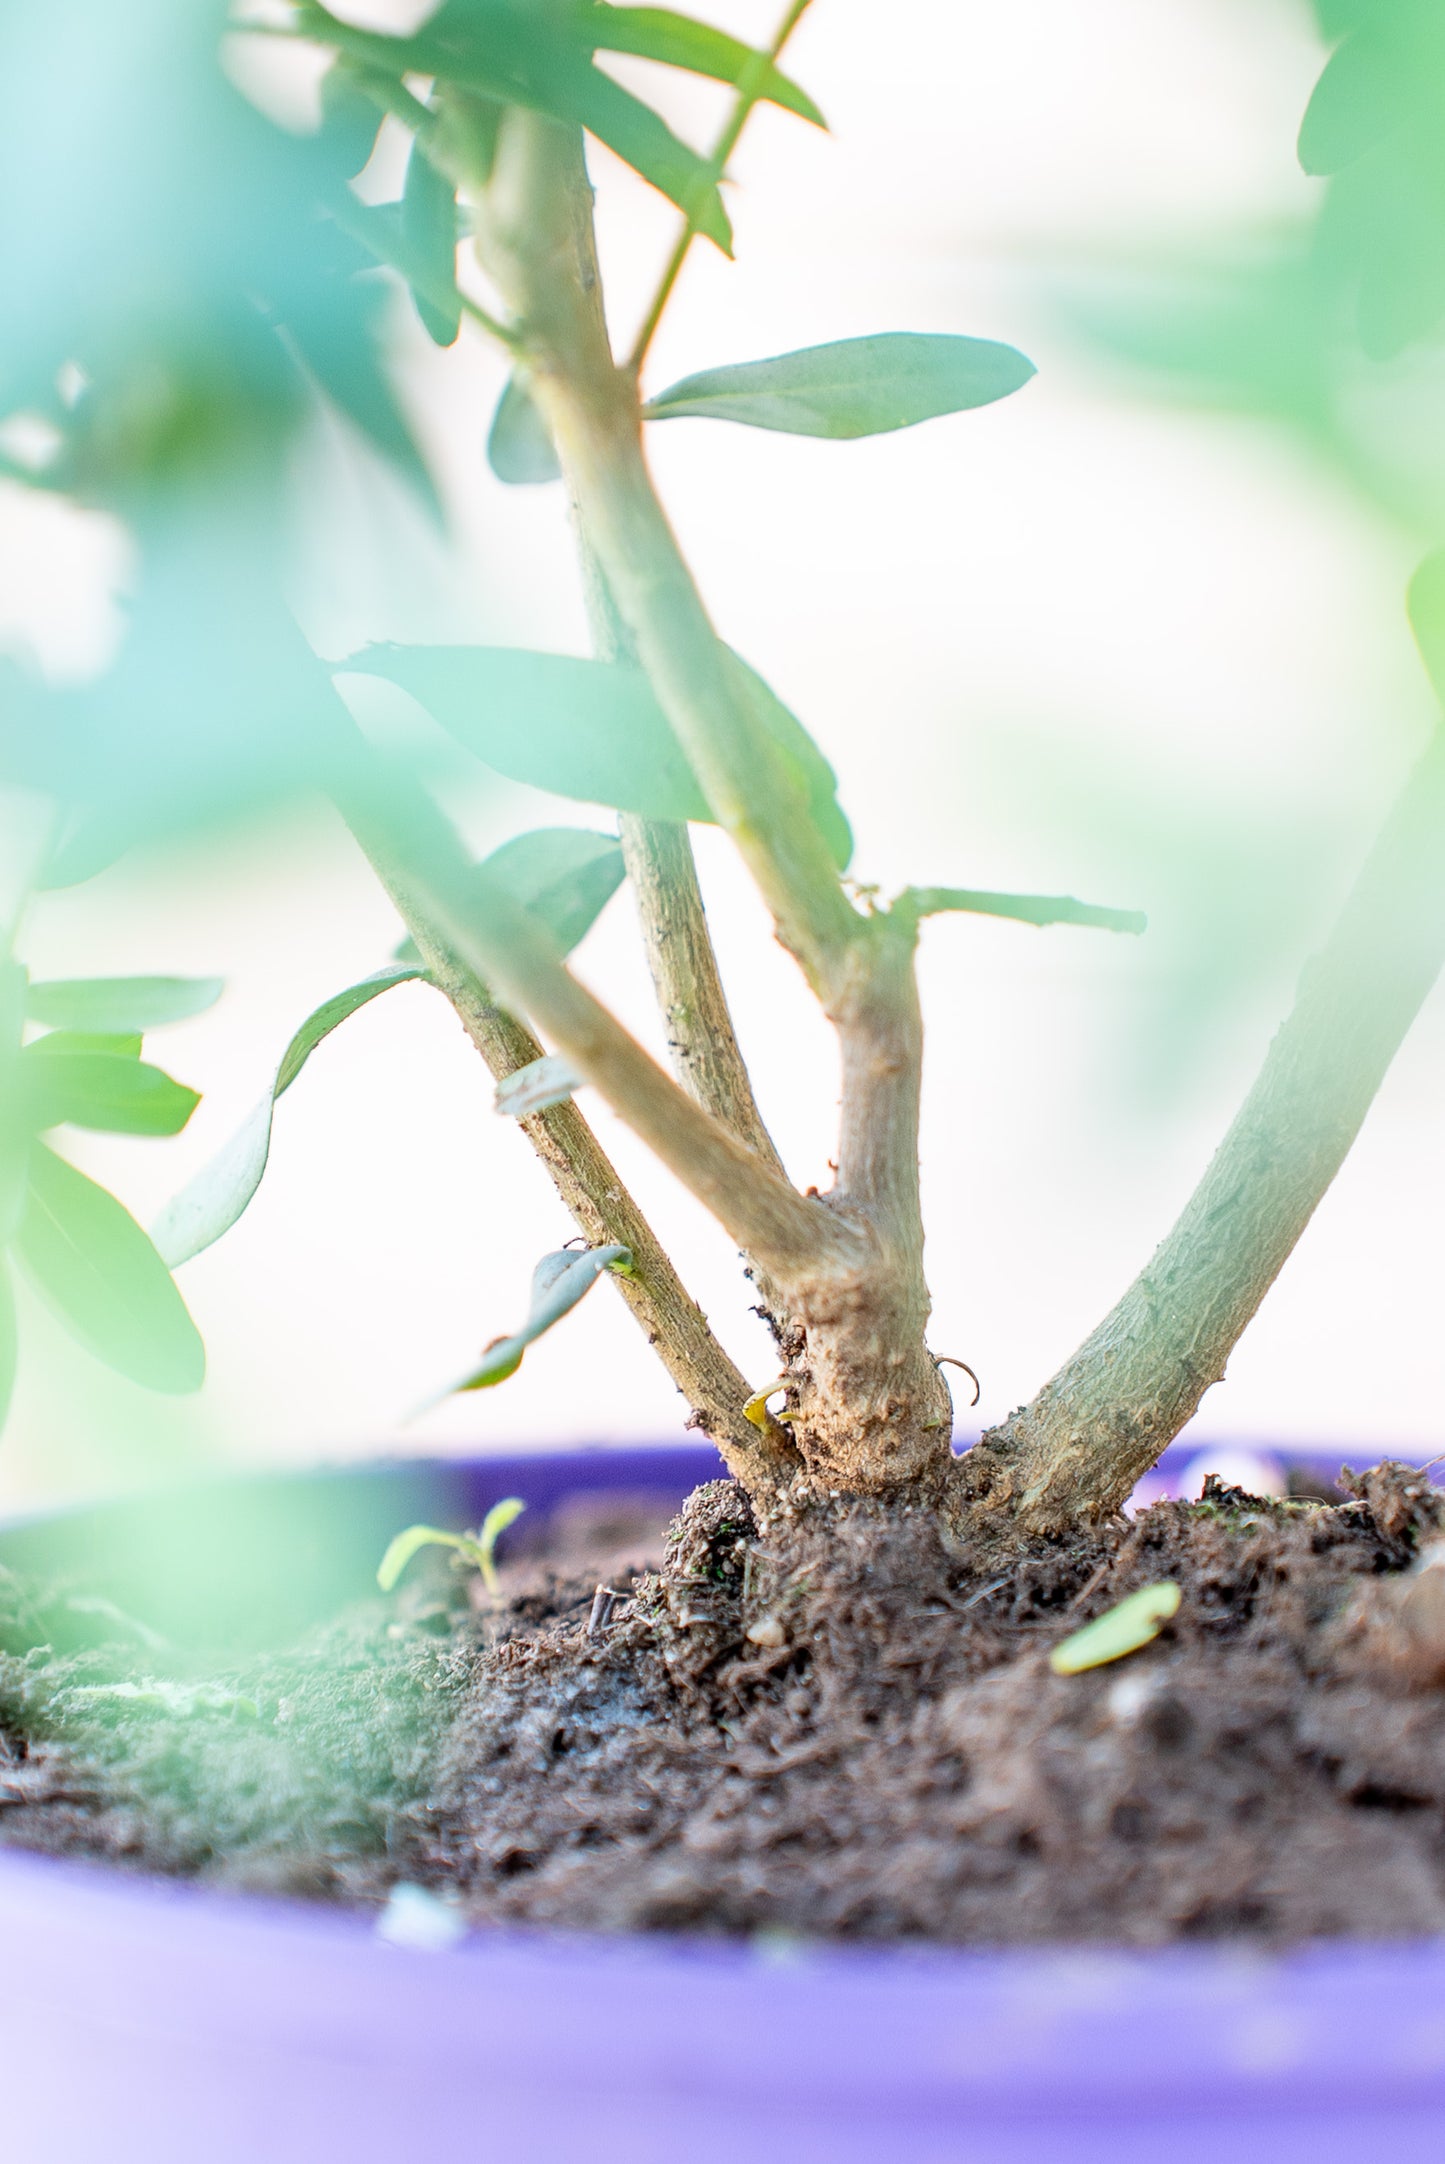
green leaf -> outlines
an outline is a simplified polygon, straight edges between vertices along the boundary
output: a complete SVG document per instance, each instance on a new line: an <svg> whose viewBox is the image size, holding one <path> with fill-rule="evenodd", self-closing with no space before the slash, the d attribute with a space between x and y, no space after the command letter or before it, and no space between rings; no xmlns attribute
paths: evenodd
<svg viewBox="0 0 1445 2164"><path fill-rule="evenodd" d="M802 90L754 48L705 23L667 9L597 5L584 11L583 29L592 47L636 55L736 86L745 78L759 99L779 105L820 126L826 125L818 108Z"/></svg>
<svg viewBox="0 0 1445 2164"><path fill-rule="evenodd" d="M561 478L561 467L545 423L521 374L514 373L509 379L496 408L487 443L487 457L492 470L498 479L511 486L541 485Z"/></svg>
<svg viewBox="0 0 1445 2164"><path fill-rule="evenodd" d="M471 1544L467 1535L423 1524L416 1524L398 1533L389 1544L376 1573L377 1583L382 1592L388 1593L393 1589L407 1565L422 1548L431 1545L446 1546L464 1554Z"/></svg>
<svg viewBox="0 0 1445 2164"><path fill-rule="evenodd" d="M566 797L671 820L706 820L710 814L684 755L641 670L617 664L510 648L372 645L337 665L338 671L380 676L401 686L462 744L503 775Z"/></svg>
<svg viewBox="0 0 1445 2164"><path fill-rule="evenodd" d="M172 1269L212 1244L240 1218L260 1185L268 1160L275 1102L297 1077L312 1052L342 1021L397 984L425 979L425 971L415 964L393 964L339 993L315 1009L290 1040L268 1092L225 1148L186 1185L162 1211L151 1231L158 1250Z"/></svg>
<svg viewBox="0 0 1445 2164"><path fill-rule="evenodd" d="M907 890L900 904L916 916L954 912L984 914L1041 927L1063 924L1140 935L1147 930L1145 913L1085 904L1065 895L1052 897L944 888L919 888Z"/></svg>
<svg viewBox="0 0 1445 2164"><path fill-rule="evenodd" d="M1381 37L1365 33L1350 37L1333 53L1315 87L1299 131L1298 158L1306 174L1327 177L1343 170L1394 131L1404 116L1399 62Z"/></svg>
<svg viewBox="0 0 1445 2164"><path fill-rule="evenodd" d="M320 94L322 140L334 156L339 177L349 180L361 172L370 160L384 115L381 103L366 90L367 72L339 56L321 79Z"/></svg>
<svg viewBox="0 0 1445 2164"><path fill-rule="evenodd" d="M582 1251L562 1250L543 1256L534 1273L528 1319L518 1332L492 1341L475 1371L453 1388L460 1393L494 1386L517 1372L526 1349L565 1315L583 1298L606 1268L630 1274L632 1257L625 1246L608 1245Z"/></svg>
<svg viewBox="0 0 1445 2164"><path fill-rule="evenodd" d="M580 801L604 804L660 820L711 822L712 816L683 752L643 672L627 665L505 648L369 646L335 666L338 672L381 676L406 691L461 743L506 777ZM840 867L849 861L853 837L836 802L834 773L801 724L753 670L733 656L746 680L754 713L799 779L802 794Z"/></svg>
<svg viewBox="0 0 1445 2164"><path fill-rule="evenodd" d="M1048 1663L1055 1674L1072 1675L1116 1660L1154 1641L1165 1622L1176 1614L1181 1604L1181 1589L1174 1581L1162 1581L1140 1589L1052 1648Z"/></svg>
<svg viewBox="0 0 1445 2164"><path fill-rule="evenodd" d="M193 1017L212 1007L224 991L224 981L217 978L136 977L132 978L56 980L29 985L25 1009L32 1019L62 1029L109 1035L142 1031Z"/></svg>
<svg viewBox="0 0 1445 2164"><path fill-rule="evenodd" d="M5 1261L0 1257L0 1429L5 1425L12 1399L17 1367L17 1322L12 1283Z"/></svg>
<svg viewBox="0 0 1445 2164"><path fill-rule="evenodd" d="M174 1135L184 1128L200 1099L199 1093L175 1081L162 1070L123 1052L71 1050L61 1056L44 1050L44 1040L23 1050L20 1062L21 1095L26 1117L38 1131L66 1123L98 1131L157 1136Z"/></svg>
<svg viewBox="0 0 1445 2164"><path fill-rule="evenodd" d="M847 868L853 853L852 829L837 800L835 772L801 722L750 665L734 654L732 658L747 685L754 715L797 780L808 811L840 871Z"/></svg>
<svg viewBox="0 0 1445 2164"><path fill-rule="evenodd" d="M26 1047L26 1056L70 1056L75 1054L100 1053L131 1059L139 1059L144 1039L140 1033L127 1034L91 1033L53 1030Z"/></svg>
<svg viewBox="0 0 1445 2164"><path fill-rule="evenodd" d="M455 184L433 165L419 142L414 139L408 159L401 206L401 225L409 249L423 275L424 291L412 286L413 297L419 317L433 342L443 348L452 346L459 334L462 310L456 284L457 211ZM448 305L439 308L432 294L450 294Z"/></svg>
<svg viewBox="0 0 1445 2164"><path fill-rule="evenodd" d="M300 12L308 33L392 77L410 73L432 76L440 88L449 84L479 92L503 104L521 105L585 127L673 202L726 253L731 253L731 230L714 174L707 161L675 135L661 117L593 64L581 18L464 0L440 6L413 35L398 37L357 29L309 1Z"/></svg>
<svg viewBox="0 0 1445 2164"><path fill-rule="evenodd" d="M514 898L547 927L564 956L581 941L626 875L621 848L615 837L575 828L531 830L504 843L485 860L482 870L505 881Z"/></svg>
<svg viewBox="0 0 1445 2164"><path fill-rule="evenodd" d="M147 1235L114 1197L41 1144L32 1149L26 1200L17 1238L17 1254L28 1275L70 1333L97 1358L128 1378L161 1392L182 1393L198 1389L204 1379L205 1357L202 1341L168 1270Z"/></svg>
<svg viewBox="0 0 1445 2164"><path fill-rule="evenodd" d="M709 417L792 434L838 439L852 439L905 428L934 417L995 402L1020 389L1036 372L1032 363L1006 344L957 336L897 333L834 342L763 360L704 371L682 380L647 403L646 418Z"/></svg>
<svg viewBox="0 0 1445 2164"><path fill-rule="evenodd" d="M1433 553L1422 562L1411 579L1407 596L1407 612L1414 637L1437 697L1445 705L1445 548Z"/></svg>
<svg viewBox="0 0 1445 2164"><path fill-rule="evenodd" d="M452 1548L478 1567L489 1592L495 1597L497 1586L495 1551L498 1538L528 1507L521 1498L508 1497L491 1506L477 1534L455 1532L426 1525L414 1525L397 1534L389 1544L376 1575L381 1591L390 1593L408 1563L423 1546L440 1545Z"/></svg>

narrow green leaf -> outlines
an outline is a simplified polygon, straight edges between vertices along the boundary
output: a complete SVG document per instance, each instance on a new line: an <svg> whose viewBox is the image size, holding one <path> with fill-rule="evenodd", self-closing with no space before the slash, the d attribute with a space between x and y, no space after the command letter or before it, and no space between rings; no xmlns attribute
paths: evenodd
<svg viewBox="0 0 1445 2164"><path fill-rule="evenodd" d="M0 1256L0 1430L4 1426L10 1409L17 1369L17 1321L12 1283L5 1261Z"/></svg>
<svg viewBox="0 0 1445 2164"><path fill-rule="evenodd" d="M53 1030L26 1047L27 1056L71 1056L75 1054L100 1053L131 1059L139 1059L144 1040L140 1033L127 1034L93 1033Z"/></svg>
<svg viewBox="0 0 1445 2164"><path fill-rule="evenodd" d="M582 1299L603 1271L610 1268L627 1275L631 1268L631 1253L625 1246L609 1245L583 1251L563 1250L544 1255L534 1272L529 1315L522 1329L510 1336L497 1339L488 1346L478 1367L454 1389L461 1393L494 1386L517 1372L526 1349L552 1327Z"/></svg>
<svg viewBox="0 0 1445 2164"><path fill-rule="evenodd" d="M1445 548L1431 554L1419 565L1410 582L1407 597L1407 611L1413 635L1437 697L1445 705Z"/></svg>
<svg viewBox="0 0 1445 2164"><path fill-rule="evenodd" d="M596 5L584 11L583 30L594 48L633 54L736 86L746 76L761 100L783 107L819 126L825 125L821 112L803 90L769 62L759 74L754 72L765 56L752 47L707 24L663 8Z"/></svg>
<svg viewBox="0 0 1445 2164"><path fill-rule="evenodd" d="M900 905L917 916L955 912L984 914L1041 927L1063 924L1138 935L1147 931L1147 918L1144 913L1085 904L1066 896L1050 897L943 888L908 889Z"/></svg>
<svg viewBox="0 0 1445 2164"><path fill-rule="evenodd" d="M172 1269L209 1247L240 1218L260 1185L268 1159L275 1102L297 1077L313 1050L344 1020L394 985L424 979L426 972L417 964L393 964L339 993L313 1011L289 1042L269 1091L228 1144L167 1204L151 1230L156 1247Z"/></svg>
<svg viewBox="0 0 1445 2164"><path fill-rule="evenodd" d="M464 1552L469 1544L465 1535L418 1523L398 1533L388 1545L376 1575L379 1588L385 1593L392 1590L409 1562L426 1545L440 1545Z"/></svg>
<svg viewBox="0 0 1445 2164"><path fill-rule="evenodd" d="M183 1130L200 1099L199 1093L175 1081L162 1070L125 1053L105 1051L71 1051L62 1056L44 1050L45 1040L24 1049L20 1061L22 1102L26 1117L38 1131L66 1123L98 1131L157 1136L173 1135Z"/></svg>
<svg viewBox="0 0 1445 2164"><path fill-rule="evenodd" d="M384 113L376 97L366 90L367 71L339 55L320 80L321 138L335 159L335 169L341 179L351 179L362 171L371 158Z"/></svg>
<svg viewBox="0 0 1445 2164"><path fill-rule="evenodd" d="M837 800L835 772L807 730L758 673L738 655L731 656L747 685L755 718L769 736L798 781L809 814L821 834L839 870L847 869L853 853L852 829Z"/></svg>
<svg viewBox="0 0 1445 2164"><path fill-rule="evenodd" d="M338 664L338 673L354 672L387 678L412 695L440 725L501 774L569 798L677 821L708 819L708 809L680 747L641 670L604 662L509 648L373 645Z"/></svg>
<svg viewBox="0 0 1445 2164"><path fill-rule="evenodd" d="M503 843L483 862L482 870L505 881L514 898L544 924L565 956L582 940L624 879L626 869L617 837L574 828L530 830Z"/></svg>
<svg viewBox="0 0 1445 2164"><path fill-rule="evenodd" d="M1334 175L1357 160L1400 126L1409 94L1408 78L1402 81L1400 59L1380 36L1366 32L1348 38L1331 56L1315 86L1299 131L1298 158L1305 173L1319 177Z"/></svg>
<svg viewBox="0 0 1445 2164"><path fill-rule="evenodd" d="M425 277L422 291L415 285L411 288L419 317L434 343L446 349L456 342L461 324L461 302L456 290L457 217L455 184L433 165L418 140L414 139L408 159L401 206L401 225L408 245ZM441 308L431 295L449 294L447 305Z"/></svg>
<svg viewBox="0 0 1445 2164"><path fill-rule="evenodd" d="M957 336L897 333L834 342L763 360L704 371L682 380L647 403L646 417L654 420L688 416L715 418L786 433L849 440L908 427L931 418L992 403L1020 389L1036 372L1032 363L1006 344Z"/></svg>
<svg viewBox="0 0 1445 2164"><path fill-rule="evenodd" d="M487 442L487 459L496 478L511 486L542 485L561 478L561 468L547 428L522 375L515 373L509 378L496 409Z"/></svg>
<svg viewBox="0 0 1445 2164"><path fill-rule="evenodd" d="M205 1357L201 1338L163 1261L142 1229L114 1197L40 1144L31 1153L27 1196L17 1238L17 1254L28 1275L72 1335L99 1360L135 1381L162 1392L181 1393L198 1389L204 1379Z"/></svg>
<svg viewBox="0 0 1445 2164"><path fill-rule="evenodd" d="M336 665L338 675L351 672L384 677L409 693L440 725L499 773L556 794L664 820L710 822L712 817L683 751L642 670L619 664L506 648L373 645ZM733 657L748 686L754 713L799 777L803 799L841 868L851 858L852 834L836 801L834 773L800 722L747 664Z"/></svg>
<svg viewBox="0 0 1445 2164"><path fill-rule="evenodd" d="M217 978L138 977L134 978L54 980L29 985L25 1011L35 1020L61 1029L102 1034L128 1034L191 1018L214 1006L224 990L224 981Z"/></svg>
<svg viewBox="0 0 1445 2164"><path fill-rule="evenodd" d="M1181 1604L1181 1589L1174 1581L1162 1581L1140 1589L1054 1647L1049 1655L1049 1665L1056 1674L1071 1675L1111 1662L1142 1648L1156 1638L1164 1623L1176 1614Z"/></svg>

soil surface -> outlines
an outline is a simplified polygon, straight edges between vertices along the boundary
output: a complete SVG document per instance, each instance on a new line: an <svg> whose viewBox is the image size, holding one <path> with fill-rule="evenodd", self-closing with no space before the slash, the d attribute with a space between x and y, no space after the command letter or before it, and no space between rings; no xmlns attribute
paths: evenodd
<svg viewBox="0 0 1445 2164"><path fill-rule="evenodd" d="M658 1555L646 1511L564 1521L550 1554L510 1565L498 1606L437 1553L415 1566L397 1596L358 1607L290 1653L202 1671L100 1600L0 1576L0 1841L255 1889L369 1904L402 1879L441 1890L478 1921L986 1942L1445 1933L1445 1500L1420 1473L1390 1465L1343 1479L1340 1499L1272 1501L1212 1485L1199 1505L1165 1504L1068 1545L1037 1545L1007 1564L945 1553L928 1518L840 1507L831 1519L759 1539L738 1488L720 1481L696 1492ZM1138 1588L1167 1579L1181 1587L1179 1612L1152 1643L1107 1666L1055 1675L1049 1648ZM600 1561L619 1601L594 1602Z"/></svg>

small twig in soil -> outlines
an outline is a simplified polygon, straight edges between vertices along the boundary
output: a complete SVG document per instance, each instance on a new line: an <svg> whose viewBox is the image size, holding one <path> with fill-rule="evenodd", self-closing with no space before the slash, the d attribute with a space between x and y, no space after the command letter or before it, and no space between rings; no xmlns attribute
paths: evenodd
<svg viewBox="0 0 1445 2164"><path fill-rule="evenodd" d="M615 1589L600 1583L594 1592L586 1633L587 1638L599 1637L611 1619L615 1604L622 1597Z"/></svg>
<svg viewBox="0 0 1445 2164"><path fill-rule="evenodd" d="M1009 1574L1005 1573L974 1592L961 1605L960 1612L966 1612L995 1592L1007 1583Z"/></svg>

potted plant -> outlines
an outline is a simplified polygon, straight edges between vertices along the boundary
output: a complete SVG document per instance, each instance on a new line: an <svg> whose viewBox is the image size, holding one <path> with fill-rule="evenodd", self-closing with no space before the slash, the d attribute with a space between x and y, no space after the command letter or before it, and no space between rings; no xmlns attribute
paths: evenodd
<svg viewBox="0 0 1445 2164"><path fill-rule="evenodd" d="M1386 1464L1331 1495L1266 1498L1214 1482L1197 1506L1123 1507L1197 1410L1333 1179L1445 955L1440 737L1425 747L1197 1189L1134 1284L1035 1398L959 1457L946 1364L930 1350L918 1169L920 932L945 912L1136 935L1143 919L1118 903L921 884L889 896L849 881L851 835L824 752L712 622L647 470L645 432L685 415L833 439L888 432L1012 395L1033 367L995 340L883 332L651 385L650 343L692 246L729 247L725 166L759 101L820 118L782 64L803 0L761 49L669 11L532 0L448 0L408 29L363 27L311 0L245 22L323 68L315 130L285 132L233 89L216 64L222 12L153 0L116 21L74 4L13 30L12 191L37 207L12 221L8 397L43 427L25 476L125 519L139 563L126 640L109 675L61 695L12 675L5 776L39 811L8 914L5 1246L87 1350L162 1390L199 1381L200 1344L170 1273L234 1224L264 1176L273 1109L324 1035L396 984L423 978L449 1000L577 1225L580 1243L544 1256L518 1327L488 1343L458 1389L497 1388L603 1276L612 1278L729 1474L687 1497L660 1567L618 1587L499 1588L494 1543L509 1489L538 1514L578 1469L475 1468L450 1489L318 1487L323 1545L381 1571L389 1592L283 1650L262 1576L304 1574L291 1505L240 1535L238 1496L185 1501L170 1531L216 1614L237 1553L250 1605L221 1651L189 1644L119 1586L137 1517L10 1536L0 1643L0 1894L16 1959L7 2014L44 2092L82 2031L96 2093L75 2105L78 2153L119 2121L134 2155L304 2155L488 2127L518 2155L622 2154L645 2124L701 2153L940 2156L1214 2152L1227 2131L1302 2155L1351 2153L1369 2130L1410 2155L1445 2111L1435 1951L1389 1945L1248 1967L1231 1954L819 1953L831 1938L961 1945L1418 1938L1441 1929L1442 1505L1424 1473ZM30 984L19 959L28 894L87 875L137 844L302 788L331 798L398 909L398 955L302 1022L259 1112L147 1233L43 1138L66 1124L165 1134L186 1124L195 1095L140 1058L143 1032L206 1005L218 988L153 978ZM378 269L401 276L438 344L474 330L504 346L513 368L488 447L504 480L568 486L593 616L594 656L386 645L321 663L284 609L287 444L319 394L428 489L373 315ZM1174 293L1108 335L1227 396L1284 411L1384 493L1403 488L1388 429L1360 412L1359 345L1388 364L1442 316L1433 123L1442 53L1427 9L1356 4L1320 10L1340 42L1306 115L1301 155L1331 186L1312 240L1212 281ZM834 1185L800 1192L765 1129L721 986L687 835L702 820L727 832L838 1043L843 1082ZM592 1087L732 1236L777 1346L774 1373L745 1378L720 1346L573 1099ZM423 752L366 735L337 686L385 679L496 770L618 813L617 834L543 828L473 862ZM585 144L602 141L677 208L677 241L625 352L605 319ZM668 1032L669 1075L567 966L567 954L626 877ZM699 153L597 62L632 53L734 86L727 127ZM53 1875L27 1845L332 1904L311 1915ZM440 1942L479 1924L699 1934L744 1944L474 1938L445 1964L375 1942L408 1899ZM61 73L70 110L114 187L43 187ZM1425 665L1445 690L1445 566L1427 557L1409 597ZM378 204L353 188L385 125L408 141L401 195ZM165 125L135 129L161 80ZM87 1536L112 1575L76 1569Z"/></svg>

